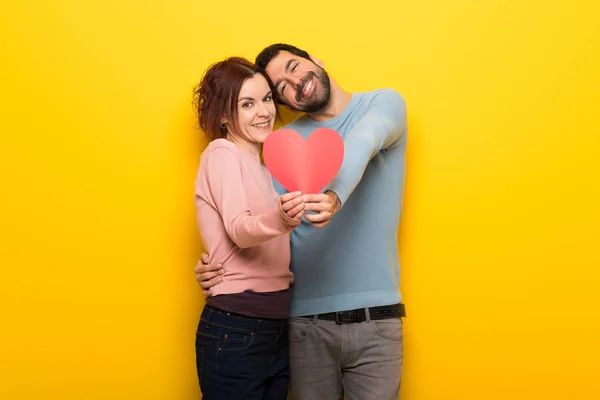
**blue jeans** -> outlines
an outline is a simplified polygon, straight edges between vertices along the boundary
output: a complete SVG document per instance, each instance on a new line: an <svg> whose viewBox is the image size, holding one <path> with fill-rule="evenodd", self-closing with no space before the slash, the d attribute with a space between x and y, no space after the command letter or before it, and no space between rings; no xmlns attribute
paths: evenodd
<svg viewBox="0 0 600 400"><path fill-rule="evenodd" d="M196 352L197 375L204 400L283 400L287 399L289 378L288 331L287 319L263 319L243 316L225 312L213 307L205 305L197 329L195 346Z"/></svg>

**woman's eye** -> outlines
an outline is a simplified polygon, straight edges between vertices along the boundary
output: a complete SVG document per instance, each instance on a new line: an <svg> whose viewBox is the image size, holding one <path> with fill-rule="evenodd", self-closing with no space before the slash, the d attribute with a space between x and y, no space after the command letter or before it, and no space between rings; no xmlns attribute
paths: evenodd
<svg viewBox="0 0 600 400"><path fill-rule="evenodd" d="M245 103L244 104L243 102L242 107L246 108L251 106L252 104L248 102Z"/></svg>
<svg viewBox="0 0 600 400"><path fill-rule="evenodd" d="M269 95L265 97L265 101L270 102L272 99L271 95Z"/></svg>

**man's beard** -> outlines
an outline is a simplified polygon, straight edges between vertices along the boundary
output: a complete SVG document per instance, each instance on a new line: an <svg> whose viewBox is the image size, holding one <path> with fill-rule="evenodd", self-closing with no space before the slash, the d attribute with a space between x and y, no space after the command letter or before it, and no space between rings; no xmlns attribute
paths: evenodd
<svg viewBox="0 0 600 400"><path fill-rule="evenodd" d="M296 95L296 101L299 102L302 96L302 92L306 84L314 77L316 77L315 87L311 96L307 101L307 102L298 108L292 108L296 111L311 113L319 112L327 106L330 100L330 78L324 70L319 70L316 72L309 72L302 81L297 90Z"/></svg>

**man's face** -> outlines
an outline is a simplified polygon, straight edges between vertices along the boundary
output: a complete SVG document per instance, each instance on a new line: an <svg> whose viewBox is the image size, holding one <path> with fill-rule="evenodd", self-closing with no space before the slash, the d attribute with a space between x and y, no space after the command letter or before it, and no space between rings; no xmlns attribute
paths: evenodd
<svg viewBox="0 0 600 400"><path fill-rule="evenodd" d="M311 113L317 112L321 110L329 103L330 97L330 81L326 72L320 67L308 59L298 56L286 51L281 51L267 64L266 71L275 86L275 92L281 101L294 110L302 112Z"/></svg>

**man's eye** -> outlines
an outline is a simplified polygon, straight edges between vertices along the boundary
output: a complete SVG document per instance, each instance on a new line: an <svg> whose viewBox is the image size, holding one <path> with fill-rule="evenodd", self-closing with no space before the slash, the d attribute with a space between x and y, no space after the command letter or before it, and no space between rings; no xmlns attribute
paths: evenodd
<svg viewBox="0 0 600 400"><path fill-rule="evenodd" d="M298 65L297 63L296 65L294 65L293 69L292 67L292 71L293 73L296 69Z"/></svg>
<svg viewBox="0 0 600 400"><path fill-rule="evenodd" d="M281 93L283 94L284 91L287 85L288 84L283 84L281 88Z"/></svg>

